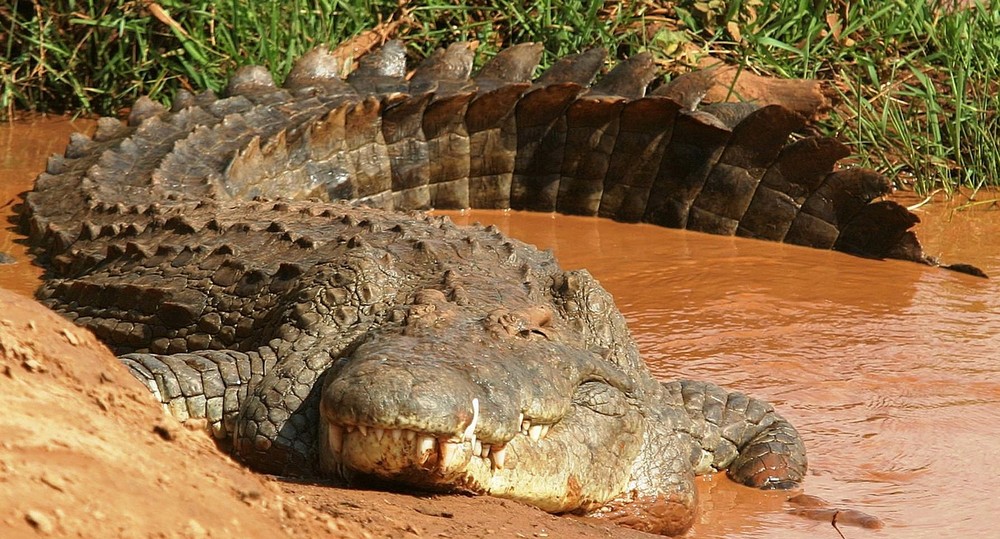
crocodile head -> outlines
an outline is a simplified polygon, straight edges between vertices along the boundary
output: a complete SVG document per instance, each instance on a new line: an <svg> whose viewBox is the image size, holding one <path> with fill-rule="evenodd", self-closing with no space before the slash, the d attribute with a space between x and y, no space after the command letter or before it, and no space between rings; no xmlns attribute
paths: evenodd
<svg viewBox="0 0 1000 539"><path fill-rule="evenodd" d="M398 322L387 325L338 359L327 374L321 398L320 465L330 475L368 476L430 489L457 489L521 500L552 512L593 509L624 490L643 437L643 419L637 404L637 378L596 335L615 333L598 325L611 298L584 272L555 283L543 296L551 298L545 302L509 293L501 295L503 305L485 309L481 302L462 301L435 289L420 290L394 317Z"/></svg>

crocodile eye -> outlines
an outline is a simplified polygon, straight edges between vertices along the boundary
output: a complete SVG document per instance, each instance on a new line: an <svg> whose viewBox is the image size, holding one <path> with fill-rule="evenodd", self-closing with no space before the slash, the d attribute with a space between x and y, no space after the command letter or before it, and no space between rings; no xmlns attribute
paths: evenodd
<svg viewBox="0 0 1000 539"><path fill-rule="evenodd" d="M522 338L530 338L538 336L551 340L552 334L550 327L552 319L551 311L546 308L534 307L511 312L502 308L489 313L486 320L487 327L500 335Z"/></svg>
<svg viewBox="0 0 1000 539"><path fill-rule="evenodd" d="M523 329L518 333L518 337L526 338L530 338L534 336L540 336L546 339L550 340L550 336L548 334L543 328L539 327Z"/></svg>

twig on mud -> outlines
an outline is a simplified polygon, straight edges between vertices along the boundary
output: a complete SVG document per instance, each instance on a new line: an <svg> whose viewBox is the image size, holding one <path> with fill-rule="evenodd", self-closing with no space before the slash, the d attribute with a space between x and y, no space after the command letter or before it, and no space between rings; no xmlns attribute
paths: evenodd
<svg viewBox="0 0 1000 539"><path fill-rule="evenodd" d="M907 207L908 210L912 211L917 209L930 202L936 194L942 191L942 189L936 189L930 193L920 202L913 205Z"/></svg>
<svg viewBox="0 0 1000 539"><path fill-rule="evenodd" d="M156 19L165 24L186 38L190 38L190 36L178 22L170 16L170 14L155 2L149 2L145 5L149 11Z"/></svg>
<svg viewBox="0 0 1000 539"><path fill-rule="evenodd" d="M977 201L971 201L961 205L956 208L956 211L962 211L970 209L975 207L982 206L987 206L991 208L996 207L1000 207L1000 198L994 198L990 199Z"/></svg>
<svg viewBox="0 0 1000 539"><path fill-rule="evenodd" d="M841 511L837 510L833 514L831 520L831 524L835 530L842 539L846 539L846 538L837 525L837 518Z"/></svg>

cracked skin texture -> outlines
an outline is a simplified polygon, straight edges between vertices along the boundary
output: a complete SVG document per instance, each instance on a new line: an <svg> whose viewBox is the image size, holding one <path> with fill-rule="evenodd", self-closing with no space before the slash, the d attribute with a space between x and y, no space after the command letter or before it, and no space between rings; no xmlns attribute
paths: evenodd
<svg viewBox="0 0 1000 539"><path fill-rule="evenodd" d="M693 474L725 469L737 481L760 488L790 488L801 482L806 466L804 446L794 428L764 402L702 382L653 380L610 296L585 271L563 272L549 255L483 227L460 228L443 219L398 211L428 207L507 207L599 215L928 262L909 229L915 218L896 204L872 200L889 187L885 179L866 170L831 171L843 148L826 138L784 142L802 119L774 105L723 121L705 112L689 112L666 96L642 97L652 65L638 57L588 87L600 63L592 52L571 58L530 85L538 47L513 47L470 79L442 71L440 60L468 48L454 46L404 81L400 48L390 44L345 82L328 78L322 49L308 54L279 89L258 69L244 70L231 81L228 97L179 95L171 112L145 99L136 103L127 126L104 118L93 139L75 136L63 157L55 157L26 198L21 216L40 260L48 269L39 299L105 340L177 419L206 419L216 437L230 441L235 457L257 470L359 481L375 478L427 488L470 491L521 500L551 512L589 513L640 529L670 535L688 528L695 512ZM384 209L328 202L341 197Z"/></svg>

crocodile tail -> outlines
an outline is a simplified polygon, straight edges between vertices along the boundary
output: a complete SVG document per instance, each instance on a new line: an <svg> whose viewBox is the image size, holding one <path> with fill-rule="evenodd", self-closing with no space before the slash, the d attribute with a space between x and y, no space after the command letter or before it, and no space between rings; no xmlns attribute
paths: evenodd
<svg viewBox="0 0 1000 539"><path fill-rule="evenodd" d="M842 251L871 258L896 258L934 265L910 230L919 218L897 203L881 199L892 189L884 176L864 168L840 168L838 162L849 154L847 147L828 137L810 137L789 142L790 135L806 126L806 119L781 105L715 104L694 109L704 92L689 89L680 98L670 89L647 96L646 87L659 74L650 56L642 54L623 62L593 83L606 57L602 48L563 58L532 81L541 50L537 44L523 44L505 50L470 79L472 47L454 45L429 57L411 76L409 94L384 97L363 116L381 124L375 147L385 147L384 182L360 181L343 193L349 198L399 209L456 208L513 209L599 216L627 222L644 222L717 234L742 236ZM374 86L359 75L349 80L367 90ZM351 115L359 105L347 103L344 114Z"/></svg>

